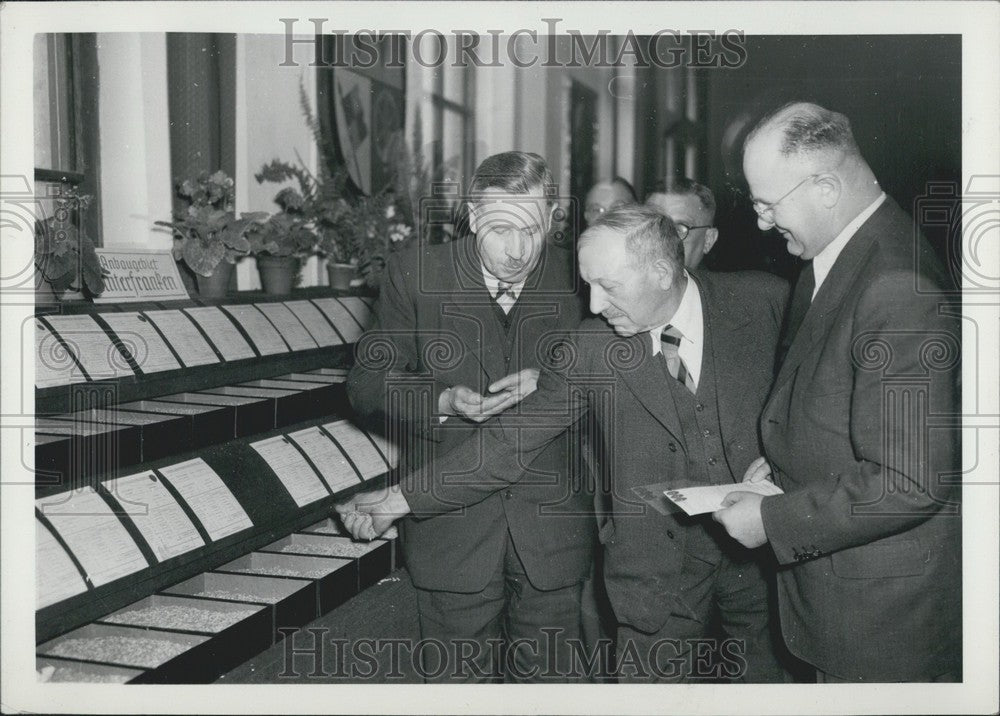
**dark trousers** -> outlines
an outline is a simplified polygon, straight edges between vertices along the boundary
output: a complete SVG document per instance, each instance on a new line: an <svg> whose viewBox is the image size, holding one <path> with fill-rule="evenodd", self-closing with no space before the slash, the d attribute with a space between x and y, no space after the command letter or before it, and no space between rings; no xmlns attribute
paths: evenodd
<svg viewBox="0 0 1000 716"><path fill-rule="evenodd" d="M735 681L749 683L785 682L791 679L777 656L784 646L777 637L776 621L771 618L772 604L767 576L760 562L754 559L723 556L715 565L687 555L677 581L679 595L678 604L658 631L651 634L641 632L625 624L618 625L616 662L619 681L631 683L668 683L718 681ZM716 617L723 633L721 639L710 626Z"/></svg>
<svg viewBox="0 0 1000 716"><path fill-rule="evenodd" d="M554 590L539 590L532 586L508 535L505 555L484 590L474 593L462 593L417 589L418 607L422 640L433 640L442 646L421 649L421 667L426 681L447 683L498 682L562 682L571 680L572 640L579 642L581 635L581 583Z"/></svg>

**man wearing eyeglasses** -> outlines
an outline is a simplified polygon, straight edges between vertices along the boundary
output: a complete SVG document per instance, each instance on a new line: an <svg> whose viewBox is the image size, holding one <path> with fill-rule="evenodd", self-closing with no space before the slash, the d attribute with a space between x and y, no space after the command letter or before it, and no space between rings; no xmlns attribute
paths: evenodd
<svg viewBox="0 0 1000 716"><path fill-rule="evenodd" d="M648 196L645 203L672 219L683 244L685 269L695 270L700 267L706 254L710 252L718 238L718 229L714 227L714 221L716 205L713 193L708 187L685 177L677 180L664 192L654 192Z"/></svg>
<svg viewBox="0 0 1000 716"><path fill-rule="evenodd" d="M584 205L584 218L586 225L590 226L605 213L616 208L638 202L635 191L631 184L623 178L616 176L613 180L597 182L587 193Z"/></svg>
<svg viewBox="0 0 1000 716"><path fill-rule="evenodd" d="M787 351L760 421L765 456L752 464L745 479L762 479L770 473L785 494L764 497L746 492L731 493L716 516L731 536L750 549L769 543L779 563L778 588L782 633L791 652L815 667L818 681L961 681L961 549L959 437L955 428L928 428L928 421L958 415L959 328L942 295L952 282L913 222L883 191L858 149L846 117L813 104L793 102L762 119L744 144L744 168L761 230L777 229L791 253L805 260L786 321Z"/></svg>

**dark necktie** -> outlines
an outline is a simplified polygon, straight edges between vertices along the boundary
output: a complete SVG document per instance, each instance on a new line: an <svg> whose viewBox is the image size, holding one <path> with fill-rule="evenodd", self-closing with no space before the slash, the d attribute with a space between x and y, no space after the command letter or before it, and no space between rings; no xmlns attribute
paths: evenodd
<svg viewBox="0 0 1000 716"><path fill-rule="evenodd" d="M781 366L810 306L815 286L815 279L813 263L810 259L803 265L796 283L789 309L786 315L786 319L777 355L777 367Z"/></svg>
<svg viewBox="0 0 1000 716"><path fill-rule="evenodd" d="M498 280L498 288L494 300L505 314L509 313L515 302L516 298L512 289L512 284Z"/></svg>
<svg viewBox="0 0 1000 716"><path fill-rule="evenodd" d="M667 325L661 334L661 351L666 362L668 373L687 388L693 394L697 392L693 377L688 371L679 353L679 348L682 335L680 331L671 325Z"/></svg>

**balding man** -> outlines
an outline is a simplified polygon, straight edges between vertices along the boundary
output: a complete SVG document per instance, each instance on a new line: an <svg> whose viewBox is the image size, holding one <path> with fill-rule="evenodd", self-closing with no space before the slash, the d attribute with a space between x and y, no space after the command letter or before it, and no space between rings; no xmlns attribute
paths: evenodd
<svg viewBox="0 0 1000 716"><path fill-rule="evenodd" d="M587 193L584 206L584 218L587 226L591 226L600 216L608 211L627 205L637 203L637 197L631 184L621 177L616 177L612 180L598 182Z"/></svg>
<svg viewBox="0 0 1000 716"><path fill-rule="evenodd" d="M648 196L645 203L671 218L674 222L683 243L686 269L697 270L718 239L718 229L714 227L716 204L712 191L706 186L686 177L674 181L665 192L654 192Z"/></svg>
<svg viewBox="0 0 1000 716"><path fill-rule="evenodd" d="M884 192L858 149L846 117L813 104L793 102L764 118L749 134L744 147L744 168L761 230L777 229L791 253L805 260L786 323L785 357L760 421L765 457L783 494L765 497L745 492L732 494L716 518L737 541L750 548L769 543L780 564L778 587L782 633L791 651L816 668L818 681L961 681L961 539L958 435L955 429L928 427L928 417L959 415L957 387L960 328L939 302L951 281L912 221ZM769 471L762 459L747 472L751 480Z"/></svg>

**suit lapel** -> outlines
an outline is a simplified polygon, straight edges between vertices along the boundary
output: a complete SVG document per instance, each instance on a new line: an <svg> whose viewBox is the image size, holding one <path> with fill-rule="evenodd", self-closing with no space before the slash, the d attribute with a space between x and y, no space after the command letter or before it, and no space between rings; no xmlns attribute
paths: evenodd
<svg viewBox="0 0 1000 716"><path fill-rule="evenodd" d="M836 314L850 291L855 278L874 244L879 225L889 216L891 200L887 198L883 205L857 232L849 241L839 256L817 292L788 351L775 382L775 392L793 375L800 364L810 354L812 345L827 334Z"/></svg>
<svg viewBox="0 0 1000 716"><path fill-rule="evenodd" d="M636 368L617 369L626 386L654 418L658 421L683 444L683 434L674 400L667 383L669 375L661 364L662 357L652 355L651 339L648 332L643 332L625 339L630 356L635 356Z"/></svg>

